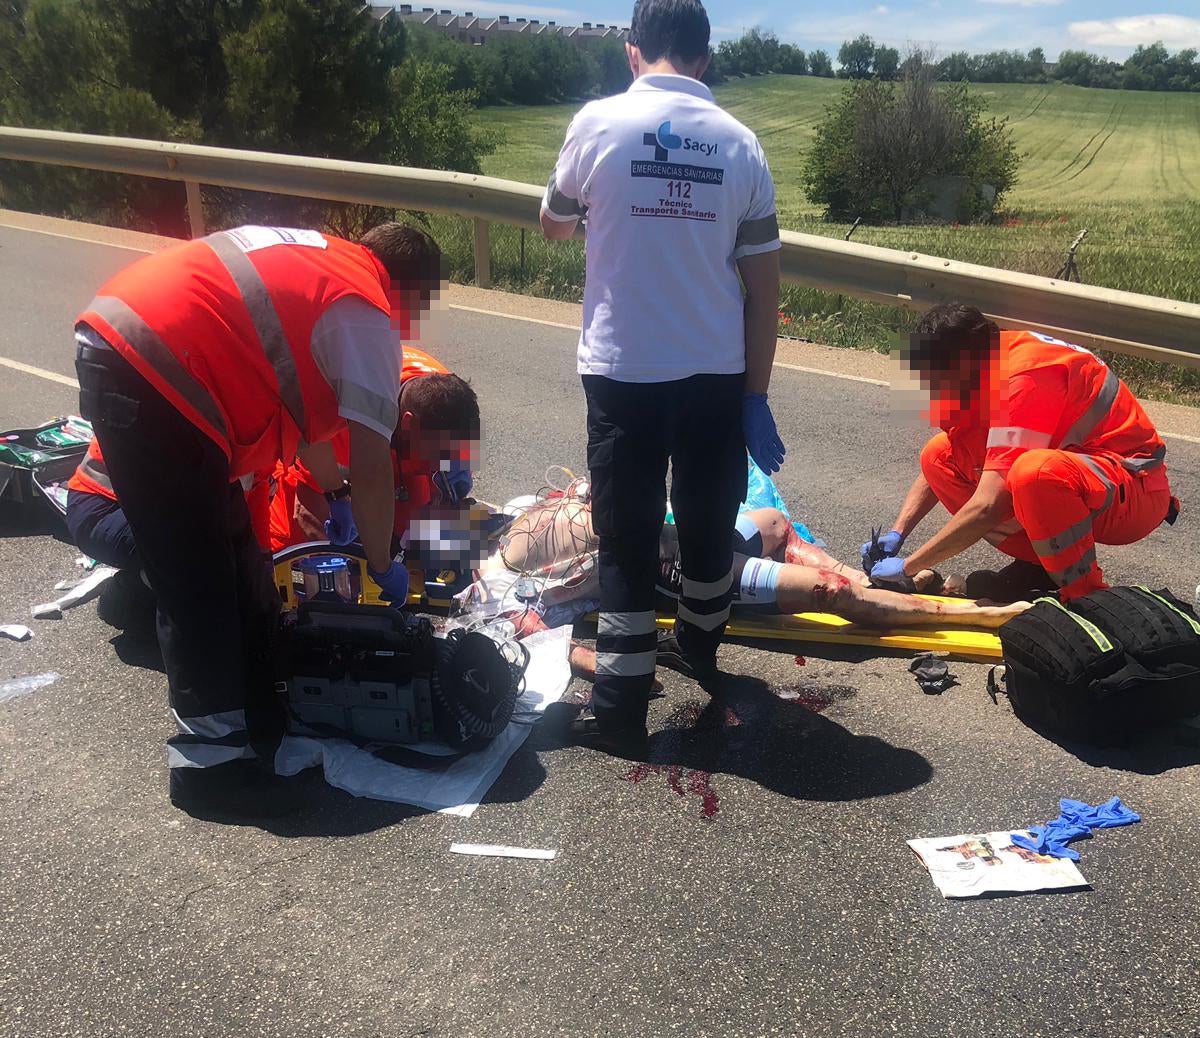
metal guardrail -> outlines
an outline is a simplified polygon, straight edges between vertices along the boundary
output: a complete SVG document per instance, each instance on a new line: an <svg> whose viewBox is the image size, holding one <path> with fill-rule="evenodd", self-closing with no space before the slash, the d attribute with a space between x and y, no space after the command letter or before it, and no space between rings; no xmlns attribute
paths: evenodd
<svg viewBox="0 0 1200 1038"><path fill-rule="evenodd" d="M1190 367L1200 367L1200 305L1079 284L819 236L784 231L781 269L786 282L915 310L952 299L973 304L1006 327L1028 327L1051 331L1083 344ZM0 158L80 167L184 182L192 235L205 233L200 186L206 184L431 212L453 213L473 219L476 282L482 287L490 286L489 223L536 228L542 188L484 176L241 150L0 126Z"/></svg>

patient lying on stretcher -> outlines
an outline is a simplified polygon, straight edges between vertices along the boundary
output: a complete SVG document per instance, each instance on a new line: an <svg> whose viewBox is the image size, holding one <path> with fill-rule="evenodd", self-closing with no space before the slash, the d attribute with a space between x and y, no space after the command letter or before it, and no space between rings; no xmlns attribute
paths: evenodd
<svg viewBox="0 0 1200 1038"><path fill-rule="evenodd" d="M996 607L969 602L936 602L910 595L869 587L869 580L861 571L841 563L816 546L801 540L784 513L767 507L740 515L735 533L734 615L822 612L838 615L856 624L882 629L921 626L996 628L1030 606L1026 601ZM510 526L502 542L500 555L507 569L551 581L567 589L578 588L577 597L590 597L595 588L594 560L598 542L591 523L590 504L579 498L548 499L528 510ZM679 597L678 543L674 527L667 524L660 540L659 592L674 599ZM927 586L935 577L931 572L917 578L918 587Z"/></svg>

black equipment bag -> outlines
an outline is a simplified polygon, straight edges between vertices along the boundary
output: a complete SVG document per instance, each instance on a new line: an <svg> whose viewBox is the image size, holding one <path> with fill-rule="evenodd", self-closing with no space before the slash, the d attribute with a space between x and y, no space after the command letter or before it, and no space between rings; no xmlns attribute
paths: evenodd
<svg viewBox="0 0 1200 1038"><path fill-rule="evenodd" d="M1153 592L1141 587L1120 587L1093 592L1072 602L1069 609L1054 598L1039 598L1031 609L1004 624L999 631L1004 654L1006 690L1015 713L1027 724L1048 734L1101 746L1122 745L1148 726L1200 713L1200 625L1189 608L1165 591Z"/></svg>

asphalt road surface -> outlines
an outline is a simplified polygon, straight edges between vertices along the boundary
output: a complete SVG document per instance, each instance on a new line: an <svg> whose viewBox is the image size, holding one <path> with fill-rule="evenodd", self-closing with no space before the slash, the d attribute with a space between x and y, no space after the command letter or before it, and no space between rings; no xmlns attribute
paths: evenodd
<svg viewBox="0 0 1200 1038"><path fill-rule="evenodd" d="M0 620L33 623L32 642L0 642L0 679L58 671L56 683L0 705L0 1036L194 1034L231 1036L870 1035L1186 1036L1200 1032L1199 739L1172 731L1116 753L1080 756L1036 736L985 694L983 665L954 664L962 684L940 697L921 694L900 658L841 659L806 646L804 667L790 654L726 648L724 666L791 698L747 694L727 712L673 674L651 714L655 771L532 736L470 820L353 799L310 775L311 811L265 827L198 822L168 806L163 746L170 729L154 645L107 625L90 604L57 621L30 621L28 610L73 570L74 551L55 522L5 513L0 528ZM872 385L780 369L771 393L789 455L778 484L798 515L848 559L870 525L890 519L911 476L921 431L893 420L888 391ZM571 331L451 309L426 347L474 382L486 416L480 494L498 500L537 488L548 464L583 467L583 413ZM1145 817L1141 825L1104 832L1082 846L1086 892L945 902L903 841L1032 824L1054 816L1064 795L1096 802L1118 794ZM71 321L102 280L137 253L0 228L0 357L72 377ZM1139 546L1104 550L1112 578L1169 586L1189 596L1198 579L1194 519L1189 513ZM76 407L70 385L0 366L0 428L34 422ZM559 848L552 863L451 856L455 840ZM1200 501L1200 445L1171 441L1171 474L1184 501Z"/></svg>

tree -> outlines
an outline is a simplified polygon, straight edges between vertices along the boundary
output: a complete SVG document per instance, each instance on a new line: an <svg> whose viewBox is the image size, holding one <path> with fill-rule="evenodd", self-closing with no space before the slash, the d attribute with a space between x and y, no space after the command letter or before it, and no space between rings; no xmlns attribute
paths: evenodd
<svg viewBox="0 0 1200 1038"><path fill-rule="evenodd" d="M820 49L809 52L808 61L810 74L817 77L830 78L834 77L834 72L830 56L826 51Z"/></svg>
<svg viewBox="0 0 1200 1038"><path fill-rule="evenodd" d="M882 80L891 80L896 79L900 63L899 51L895 48L879 45L874 52L872 69L875 77Z"/></svg>
<svg viewBox="0 0 1200 1038"><path fill-rule="evenodd" d="M854 40L843 42L838 53L838 61L840 66L839 77L853 79L864 79L870 77L876 49L873 39L868 35L862 34Z"/></svg>
<svg viewBox="0 0 1200 1038"><path fill-rule="evenodd" d="M808 73L808 62L804 51L791 44L783 43L779 48L774 71L780 74L795 75L804 75Z"/></svg>
<svg viewBox="0 0 1200 1038"><path fill-rule="evenodd" d="M976 218L986 211L984 186L994 189L997 201L1015 182L1019 156L1005 121L986 118L984 101L970 95L965 84L937 85L935 65L910 62L911 74L899 83L876 80L851 83L827 109L802 168L802 180L809 200L824 206L829 219L902 220L906 211L922 207L932 178L946 174L965 177L968 188L961 204L963 218Z"/></svg>

